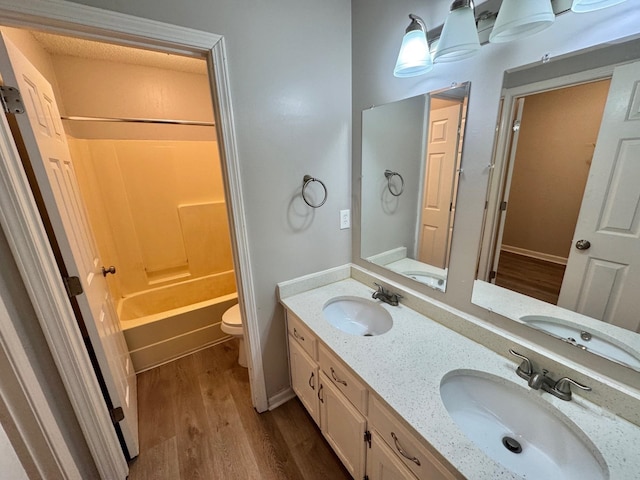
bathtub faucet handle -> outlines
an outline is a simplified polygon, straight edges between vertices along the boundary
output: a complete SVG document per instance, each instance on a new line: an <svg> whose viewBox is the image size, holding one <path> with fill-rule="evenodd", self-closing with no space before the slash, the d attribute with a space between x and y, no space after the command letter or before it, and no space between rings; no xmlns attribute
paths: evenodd
<svg viewBox="0 0 640 480"><path fill-rule="evenodd" d="M116 269L113 265L108 268L102 267L102 273L105 278L107 275L108 274L114 274L116 273Z"/></svg>

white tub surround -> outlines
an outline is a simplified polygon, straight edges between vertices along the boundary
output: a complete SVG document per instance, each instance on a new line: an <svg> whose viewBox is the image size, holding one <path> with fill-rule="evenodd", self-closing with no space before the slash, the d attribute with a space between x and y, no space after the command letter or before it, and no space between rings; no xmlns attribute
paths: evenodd
<svg viewBox="0 0 640 480"><path fill-rule="evenodd" d="M133 364L134 369L137 373L232 338L221 330L222 315L231 307L238 303L234 272L229 271L145 291L121 299L118 305L118 314Z"/></svg>
<svg viewBox="0 0 640 480"><path fill-rule="evenodd" d="M424 316L406 305L418 306L421 311L442 307L417 293L394 285L392 289L406 296L398 307L381 304L393 317L393 328L381 336L362 337L346 334L330 325L323 317L322 308L328 300L342 295L371 298L373 286L363 284L351 277L370 278L371 273L351 264L325 272L278 284L278 293L283 306L298 317L319 342L346 364L371 392L385 403L411 428L418 438L441 454L461 475L476 480L515 479L520 478L490 459L463 434L446 411L440 396L440 382L447 373L458 369L482 371L525 387L527 383L515 374L517 363L500 355ZM563 401L546 393L531 390L531 395L539 395L565 415L583 431L604 457L611 479L635 478L637 474L637 446L640 442L640 428L586 399L599 399L598 390L603 390L601 378L591 381L580 376L578 380L589 384L595 390L582 396L575 394L572 401ZM628 403L639 393L626 391ZM625 407L638 410L639 402ZM519 351L520 346L514 341L511 347ZM541 369L548 366L539 362Z"/></svg>

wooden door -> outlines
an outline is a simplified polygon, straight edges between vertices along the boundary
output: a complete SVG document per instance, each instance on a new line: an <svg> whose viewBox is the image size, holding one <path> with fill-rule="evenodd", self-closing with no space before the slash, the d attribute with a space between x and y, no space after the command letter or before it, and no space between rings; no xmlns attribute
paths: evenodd
<svg viewBox="0 0 640 480"><path fill-rule="evenodd" d="M430 111L428 125L427 157L422 207L420 239L419 244L419 261L441 268L446 268L447 249L449 238L451 211L453 199L454 178L456 170L458 137L461 105L452 106Z"/></svg>
<svg viewBox="0 0 640 480"><path fill-rule="evenodd" d="M325 374L321 373L319 398L321 403L320 409L321 431L326 439L354 479L364 478L366 454L364 435L366 430L366 420L338 389L334 386L332 382Z"/></svg>
<svg viewBox="0 0 640 480"><path fill-rule="evenodd" d="M639 186L640 172L640 62L617 67L614 71L576 228L559 299L558 305L633 331L640 331L640 320L637 297L640 290L640 190Z"/></svg>
<svg viewBox="0 0 640 480"><path fill-rule="evenodd" d="M68 274L80 278L84 293L76 297L82 317L85 323L109 395L114 408L122 407L125 419L119 422L130 457L138 456L139 448L138 441L136 380L128 350L102 271L102 266L85 213L60 116L51 86L46 80L7 37L1 34L0 49L0 69L5 85L17 87L21 92L27 115L17 115L16 119L48 213Z"/></svg>
<svg viewBox="0 0 640 480"><path fill-rule="evenodd" d="M318 376L319 372L317 364L309 358L303 349L293 337L289 335L289 350L292 388L315 422L319 425L320 421L319 399L317 394L319 386L320 380Z"/></svg>
<svg viewBox="0 0 640 480"><path fill-rule="evenodd" d="M395 453L384 443L377 431L372 430L371 447L367 452L366 472L369 480L415 480L416 478L399 459Z"/></svg>

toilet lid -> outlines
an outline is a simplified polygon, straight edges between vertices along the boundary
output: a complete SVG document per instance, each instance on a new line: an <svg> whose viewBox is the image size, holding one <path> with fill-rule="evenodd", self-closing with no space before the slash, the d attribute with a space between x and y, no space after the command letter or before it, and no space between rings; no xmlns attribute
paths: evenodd
<svg viewBox="0 0 640 480"><path fill-rule="evenodd" d="M236 304L225 312L222 317L222 321L226 324L232 326L242 326L242 321L240 313L239 304Z"/></svg>

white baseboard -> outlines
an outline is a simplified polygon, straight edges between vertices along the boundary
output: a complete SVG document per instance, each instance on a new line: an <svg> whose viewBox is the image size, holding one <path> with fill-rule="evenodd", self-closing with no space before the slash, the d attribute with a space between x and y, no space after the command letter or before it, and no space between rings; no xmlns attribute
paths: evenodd
<svg viewBox="0 0 640 480"><path fill-rule="evenodd" d="M525 256L545 261L562 265L567 265L567 258L534 251L506 245L502 245L500 250L507 252Z"/></svg>
<svg viewBox="0 0 640 480"><path fill-rule="evenodd" d="M294 392L291 387L287 387L286 389L272 396L268 399L269 411L270 411L276 408L290 400L296 396Z"/></svg>

